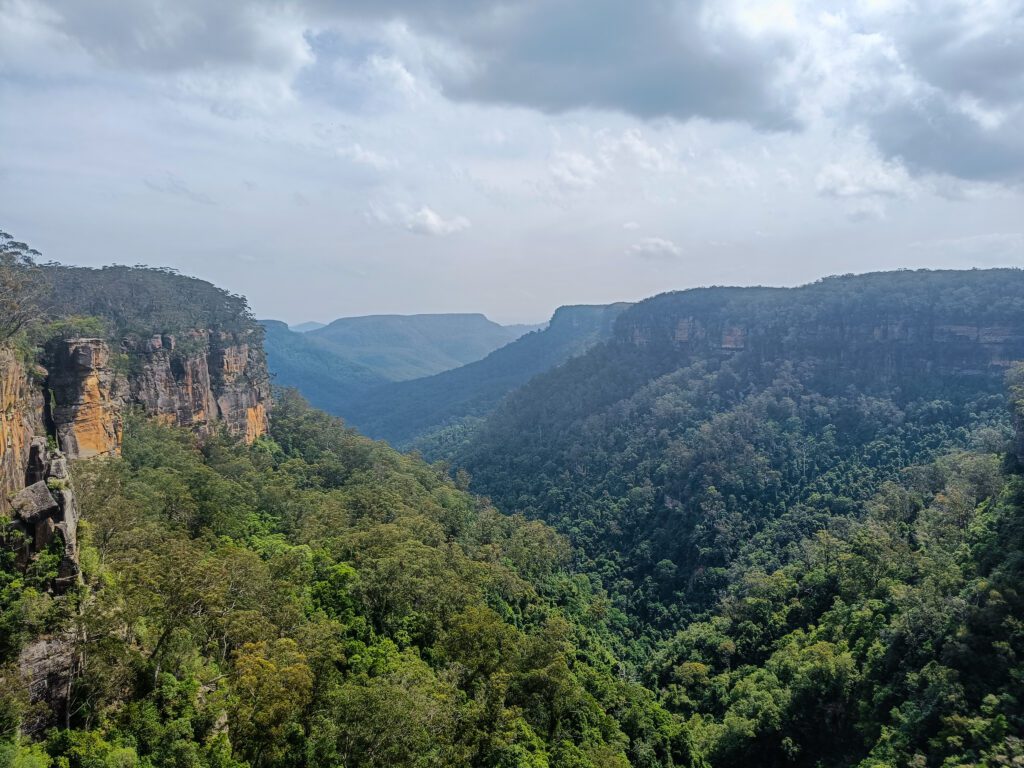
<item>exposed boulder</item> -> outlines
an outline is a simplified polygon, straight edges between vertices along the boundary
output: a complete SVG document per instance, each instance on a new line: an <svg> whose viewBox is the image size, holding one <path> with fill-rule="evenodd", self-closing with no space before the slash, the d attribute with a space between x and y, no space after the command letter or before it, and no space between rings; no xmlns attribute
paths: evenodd
<svg viewBox="0 0 1024 768"><path fill-rule="evenodd" d="M59 511L59 505L50 492L45 481L39 481L21 490L14 498L12 502L12 507L17 519L27 524L34 525L41 520L47 518L54 512Z"/></svg>

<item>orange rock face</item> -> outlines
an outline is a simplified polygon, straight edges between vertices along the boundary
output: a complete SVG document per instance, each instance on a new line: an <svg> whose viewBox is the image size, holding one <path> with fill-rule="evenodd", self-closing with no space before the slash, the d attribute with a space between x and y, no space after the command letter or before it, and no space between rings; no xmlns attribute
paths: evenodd
<svg viewBox="0 0 1024 768"><path fill-rule="evenodd" d="M268 432L268 421L265 407L261 402L256 405L251 407L246 410L246 425L245 440L249 445Z"/></svg>
<svg viewBox="0 0 1024 768"><path fill-rule="evenodd" d="M0 349L0 512L6 513L10 510L9 496L23 487L29 455L29 447L32 436L42 432L43 399L40 388L33 382L24 364L9 350Z"/></svg>
<svg viewBox="0 0 1024 768"><path fill-rule="evenodd" d="M53 362L50 384L54 402L53 417L59 443L71 458L81 458L118 453L125 408L137 407L166 424L192 428L202 435L209 435L222 424L232 434L251 442L268 432L269 379L261 346L250 343L248 335L193 331L180 340L168 335L124 342L120 351L113 351L107 341L98 339L78 339L55 342L49 352Z"/></svg>
<svg viewBox="0 0 1024 768"><path fill-rule="evenodd" d="M97 456L118 454L120 448L123 412L126 405L125 394L127 388L125 376L113 369L109 345L103 339L75 339L59 343L52 355L50 382L52 397L52 415L59 445L71 458L89 458Z"/></svg>
<svg viewBox="0 0 1024 768"><path fill-rule="evenodd" d="M83 458L116 453L120 447L121 434L119 419L116 419L109 393L101 386L99 374L92 373L83 380L81 393L70 429L77 447L77 456Z"/></svg>

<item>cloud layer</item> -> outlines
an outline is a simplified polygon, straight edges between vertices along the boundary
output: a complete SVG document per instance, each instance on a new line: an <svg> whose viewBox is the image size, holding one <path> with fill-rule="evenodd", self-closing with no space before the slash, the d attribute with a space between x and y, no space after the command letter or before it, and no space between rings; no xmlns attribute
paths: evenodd
<svg viewBox="0 0 1024 768"><path fill-rule="evenodd" d="M0 0L0 202L5 228L68 261L157 261L202 274L248 293L265 313L303 320L308 302L346 306L325 313L495 308L513 319L539 320L557 303L630 298L699 282L791 282L833 272L897 266L1024 263L1018 227L1024 192L1024 0L843 0L825 5L811 0L308 0L211 3L206 0ZM291 284L311 274L331 276L314 286Z"/></svg>
<svg viewBox="0 0 1024 768"><path fill-rule="evenodd" d="M738 121L766 131L802 129L810 115L824 115L863 128L884 156L900 160L913 173L943 173L962 178L1019 182L1024 174L1024 3L1019 0L940 0L934 3L852 1L827 14L811 1L782 3L697 0L504 0L352 1L302 0L286 5L268 0L240 3L210 3L199 0L106 0L85 4L72 0L4 0L4 17L22 30L32 28L113 68L176 74L192 92L251 90L254 99L284 98L302 71L317 67L393 69L392 76L402 77L409 67L422 69L448 98L512 105L551 112L587 109L616 110L645 119ZM361 52L341 45L316 49L317 36L350 41L353 28L378 34L377 51L363 39ZM383 54L382 39L404 37L406 63Z"/></svg>

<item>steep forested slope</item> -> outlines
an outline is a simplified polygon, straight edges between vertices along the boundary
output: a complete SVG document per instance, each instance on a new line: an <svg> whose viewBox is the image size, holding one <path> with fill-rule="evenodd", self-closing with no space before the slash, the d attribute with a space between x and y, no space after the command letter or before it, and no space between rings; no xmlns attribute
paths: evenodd
<svg viewBox="0 0 1024 768"><path fill-rule="evenodd" d="M629 305L615 304L607 306L579 306L563 307L556 311L547 327L527 334L476 362L432 376L366 390L339 406L337 412L366 434L403 446L412 443L432 456L451 449L452 443L467 439L469 425L490 412L505 395L534 376L560 364L610 336L614 319Z"/></svg>
<svg viewBox="0 0 1024 768"><path fill-rule="evenodd" d="M1024 371L1011 365L1024 358L1024 272L999 270L967 273L902 273L835 278L796 290L710 289L658 296L621 315L613 340L531 382L509 398L463 451L462 462L474 473L474 485L506 508L549 521L569 535L584 567L611 589L613 602L632 618L633 653L669 710L686 718L697 752L713 766L889 766L1012 765L1024 759L1024 709L1018 693L1024 674L1024 597L1020 591L1024 550L1024 495L1020 478ZM1012 440L1010 413L1019 429Z"/></svg>
<svg viewBox="0 0 1024 768"><path fill-rule="evenodd" d="M0 317L20 320L0 326L4 482L18 429L54 429L49 418L21 419L48 399L24 394L70 369L101 398L112 379L161 383L155 401L124 399L116 451L69 465L45 439L34 439L24 487L0 546L0 765L27 768L287 768L294 766L538 768L1012 766L1024 763L1024 366L1024 294L1021 272L908 273L832 279L797 290L716 289L659 296L620 315L612 339L531 382L505 401L463 454L485 486L512 508L548 518L570 535L564 538L543 522L503 513L434 466L360 436L287 390L275 402L270 434L239 437L198 424L191 394L202 351L175 339L258 339L242 300L199 282L152 270L82 272L92 286L77 298L53 290L71 271L48 278L0 240ZM61 577L72 516L55 537L37 502L53 495L80 508L75 578ZM35 342L56 339L82 350L69 358L45 357ZM98 373L95 351L120 339L125 356ZM242 357L214 357L218 387L235 375ZM122 274L132 288L113 304L99 287ZM51 457L42 480L31 460L42 451ZM103 339L74 339L82 331L108 334Z"/></svg>
<svg viewBox="0 0 1024 768"><path fill-rule="evenodd" d="M366 367L341 357L328 344L320 343L308 334L290 330L282 321L260 320L265 333L264 343L269 367L273 375L275 384L300 390L305 398L316 407L338 415L356 398L368 390L386 386L389 381Z"/></svg>
<svg viewBox="0 0 1024 768"><path fill-rule="evenodd" d="M766 563L781 562L792 544L833 518L859 513L872 493L901 469L955 447L1004 439L1008 431L1002 381L1008 360L1024 359L1024 273L1012 270L961 273L907 272L830 279L798 289L703 289L663 295L638 304L619 317L614 339L514 392L461 454L461 463L474 475L474 487L494 498L502 508L553 522L586 553L587 564L620 594L623 606L651 627L671 628L714 600L731 564L747 547L756 546Z"/></svg>
<svg viewBox="0 0 1024 768"><path fill-rule="evenodd" d="M841 519L799 542L784 566L766 568L752 555L734 570L722 600L700 621L692 623L659 649L650 666L652 683L660 689L666 706L687 718L698 751L713 766L1012 766L1024 761L1024 703L1020 696L1024 667L1024 488L1018 458L973 452L948 455L931 464L907 468L869 499L861 519Z"/></svg>
<svg viewBox="0 0 1024 768"><path fill-rule="evenodd" d="M566 541L545 525L506 515L452 483L443 471L358 435L287 391L274 404L271 435L232 436L229 432L168 427L181 413L161 408L193 387L189 323L259 340L243 301L201 283L154 270L83 271L84 294L64 297L70 269L34 266L21 254L0 250L0 307L10 310L40 300L0 341L4 434L0 460L12 452L6 436L53 427L43 415L23 425L6 408L29 384L63 375L82 380L92 417L118 416L113 443L104 458L68 461L57 452L56 435L34 439L10 523L0 533L0 765L22 768L258 768L305 766L533 766L537 768L693 764L686 727L628 675L614 653L622 620L585 576L570 571ZM114 381L161 383L155 411L112 397ZM168 367L150 370L112 351L120 338L128 351L141 339ZM34 367L44 353L34 341L53 338L75 345L76 354ZM240 373L239 360L228 358L210 375L222 384ZM76 525L75 573L66 578L62 571ZM45 397L13 405L43 411ZM107 278L120 303L112 302L99 288ZM46 474L32 462L47 454ZM104 337L76 338L83 330ZM220 316L234 305L239 316Z"/></svg>

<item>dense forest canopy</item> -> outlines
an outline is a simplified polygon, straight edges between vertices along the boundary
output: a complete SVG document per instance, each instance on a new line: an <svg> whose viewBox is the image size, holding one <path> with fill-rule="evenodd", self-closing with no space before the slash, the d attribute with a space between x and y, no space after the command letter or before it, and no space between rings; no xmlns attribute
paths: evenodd
<svg viewBox="0 0 1024 768"><path fill-rule="evenodd" d="M1010 433L1003 392L1007 360L1024 359L1024 271L995 270L963 273L915 272L835 278L797 289L700 289L659 296L632 307L617 318L615 338L515 391L456 457L475 476L475 487L496 499L500 506L557 524L587 554L588 566L614 585L632 614L658 628L672 628L711 600L730 566L754 540L763 557L778 558L791 543L825 525L830 517L856 515L881 483L911 464L928 461L946 451L981 444L1003 445Z"/></svg>
<svg viewBox="0 0 1024 768"><path fill-rule="evenodd" d="M942 457L962 451L1003 453L1012 435L1005 396L1008 361L1024 359L1024 273L1013 269L964 273L911 272L830 279L798 289L704 289L657 296L626 311L617 321L615 338L515 391L457 452L458 463L473 475L473 488L492 497L501 508L551 523L568 536L578 552L578 567L599 578L630 622L628 657L642 665L664 658L649 668L673 711L686 713L713 764L846 764L869 759L902 726L890 718L910 675L918 675L964 627L947 625L919 656L921 669L851 667L842 705L849 743L815 743L817 723L785 723L796 679L768 666L781 643L821 639L819 622L846 620L827 612L841 592L812 593L811 584L823 575L805 563L823 540L855 553L886 490L918 473L938 475L935 489L915 487L914 508L926 509L957 463ZM940 550L949 543L903 532L907 552L884 548L870 578L845 582L847 600L892 600L882 609L889 621L904 609L898 599L867 590L885 567L898 572L911 551L925 559L959 557L960 578L927 598L949 608L981 569L973 554ZM955 745L932 743L949 724L937 712L872 765L904 764L915 755L960 755ZM1014 481L993 481L977 491L955 487L961 516L995 504L1002 483ZM733 614L747 584L761 580L767 593L749 598L753 613L737 619ZM853 647L844 624L828 637L838 658ZM1004 525L1018 526L1019 502L1007 490ZM1011 600L999 631L1011 637L1020 606ZM967 675L985 651L947 673L951 681ZM866 708L887 680L897 691ZM896 640L881 623L878 653ZM981 699L964 694L962 707L980 713ZM875 660L855 655L840 662L871 667ZM927 576L890 577L906 587ZM1011 543L1001 554L1011 563L1019 546ZM692 692L674 693L682 680L695 687ZM840 706L827 697L808 707ZM995 677L1011 691L1006 669ZM984 465L998 475L997 458Z"/></svg>
<svg viewBox="0 0 1024 768"><path fill-rule="evenodd" d="M49 754L73 766L164 766L623 765L654 759L653 765L689 765L686 731L644 688L621 678L607 642L608 620L600 620L601 595L565 571L566 544L544 525L506 516L457 488L434 468L357 435L285 392L275 408L273 437L248 448L220 439L200 447L190 435L136 419L126 431L123 458L81 465L76 475L87 526L83 555L86 583L78 593L55 598L45 593L45 572L7 576L0 597L5 627L2 663L14 662L21 643L38 633L69 633L84 664L68 702L70 730L54 731L39 745L9 746L26 765L49 765ZM7 740L33 715L17 697L16 671L8 667L0 718Z"/></svg>

